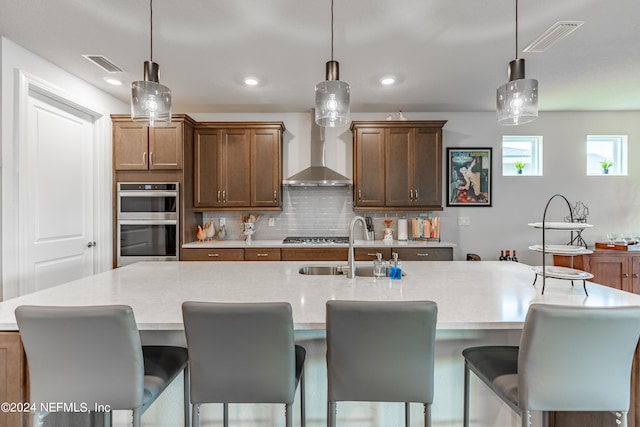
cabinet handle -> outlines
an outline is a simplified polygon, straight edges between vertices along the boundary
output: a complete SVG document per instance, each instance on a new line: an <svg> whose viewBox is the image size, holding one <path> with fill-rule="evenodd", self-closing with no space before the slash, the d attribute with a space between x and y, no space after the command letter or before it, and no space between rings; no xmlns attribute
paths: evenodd
<svg viewBox="0 0 640 427"><path fill-rule="evenodd" d="M358 191L358 200L361 201L362 199L362 193L360 189Z"/></svg>
<svg viewBox="0 0 640 427"><path fill-rule="evenodd" d="M629 277L628 273L623 273L623 278L628 278Z"/></svg>
<svg viewBox="0 0 640 427"><path fill-rule="evenodd" d="M217 253L208 253L207 256L210 257L218 257L221 256Z"/></svg>
<svg viewBox="0 0 640 427"><path fill-rule="evenodd" d="M418 190L416 190L418 189L414 190L414 196L415 194L414 200L416 200L417 201L419 197L418 194Z"/></svg>
<svg viewBox="0 0 640 427"><path fill-rule="evenodd" d="M149 152L149 165L152 165L153 164L152 159L152 152Z"/></svg>
<svg viewBox="0 0 640 427"><path fill-rule="evenodd" d="M219 189L217 192L217 202L220 203L221 201L221 192Z"/></svg>
<svg viewBox="0 0 640 427"><path fill-rule="evenodd" d="M270 255L267 253L259 253L255 255L258 257L267 257Z"/></svg>
<svg viewBox="0 0 640 427"><path fill-rule="evenodd" d="M429 253L417 253L416 255L418 256L425 257L429 256Z"/></svg>
<svg viewBox="0 0 640 427"><path fill-rule="evenodd" d="M276 202L277 202L277 190L274 190L273 195L273 201Z"/></svg>
<svg viewBox="0 0 640 427"><path fill-rule="evenodd" d="M143 156L141 157L143 157L142 162L143 160L143 165L146 165L146 157L147 153L145 152L143 152Z"/></svg>
<svg viewBox="0 0 640 427"><path fill-rule="evenodd" d="M222 199L223 203L226 203L226 190L223 190L222 193Z"/></svg>

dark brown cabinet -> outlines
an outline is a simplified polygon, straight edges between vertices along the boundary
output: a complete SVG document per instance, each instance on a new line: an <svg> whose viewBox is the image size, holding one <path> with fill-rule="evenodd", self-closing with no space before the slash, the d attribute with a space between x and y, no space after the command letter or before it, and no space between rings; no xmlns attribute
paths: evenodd
<svg viewBox="0 0 640 427"><path fill-rule="evenodd" d="M354 140L354 210L391 210L400 208L407 210L442 210L442 128L447 121L366 121L364 122L353 122L351 128Z"/></svg>
<svg viewBox="0 0 640 427"><path fill-rule="evenodd" d="M406 261L453 261L453 248L449 247L433 248L434 247L424 248L418 248L414 247L408 248L401 248L395 247L392 251L398 254L398 259Z"/></svg>
<svg viewBox="0 0 640 427"><path fill-rule="evenodd" d="M148 127L132 121L126 116L112 116L114 149L114 170L178 170L183 168L183 156L184 124L178 116L171 125L164 127Z"/></svg>
<svg viewBox="0 0 640 427"><path fill-rule="evenodd" d="M194 209L199 210L235 210L252 207L279 209L281 196L282 166L281 158L282 134L284 127L282 123L272 123L256 124L240 123L233 126L228 123L199 124L194 134L194 165Z"/></svg>

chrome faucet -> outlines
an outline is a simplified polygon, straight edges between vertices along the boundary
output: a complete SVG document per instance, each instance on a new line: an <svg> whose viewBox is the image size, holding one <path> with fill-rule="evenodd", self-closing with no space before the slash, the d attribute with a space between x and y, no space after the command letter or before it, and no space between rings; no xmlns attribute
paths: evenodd
<svg viewBox="0 0 640 427"><path fill-rule="evenodd" d="M347 278L353 278L355 275L355 267L354 244L354 236L353 238L355 224L358 222L361 222L363 227L364 240L369 240L369 236L367 232L367 225L365 219L361 216L355 216L351 221L349 227L349 238L348 261L348 265Z"/></svg>

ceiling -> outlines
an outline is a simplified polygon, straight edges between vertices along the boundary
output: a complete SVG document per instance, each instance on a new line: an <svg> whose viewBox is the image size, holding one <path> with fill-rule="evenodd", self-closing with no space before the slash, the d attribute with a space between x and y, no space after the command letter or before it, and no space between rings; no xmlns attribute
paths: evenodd
<svg viewBox="0 0 640 427"><path fill-rule="evenodd" d="M340 62L340 79L351 84L352 112L416 111L425 112L494 111L496 88L507 81L507 65L515 56L515 0L334 0L334 59ZM160 81L173 90L173 112L305 112L314 105L314 85L325 78L325 62L331 59L331 0L155 0L153 4L153 60L160 64ZM539 80L539 106L541 111L582 110L640 110L640 0L519 0L519 50L559 20L578 20L586 23L542 53L518 53L527 63L526 77ZM149 0L0 0L0 34L128 104L131 82L143 78L143 62L150 57ZM103 81L108 74L83 57L84 53L103 55L125 71L114 75L125 83L118 88ZM249 74L262 80L257 87L245 87L241 80ZM390 87L381 86L379 78L395 74L398 83Z"/></svg>

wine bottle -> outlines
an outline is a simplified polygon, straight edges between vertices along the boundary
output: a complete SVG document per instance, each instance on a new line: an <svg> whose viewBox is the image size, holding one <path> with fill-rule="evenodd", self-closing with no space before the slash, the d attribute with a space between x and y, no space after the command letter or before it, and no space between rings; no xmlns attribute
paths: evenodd
<svg viewBox="0 0 640 427"><path fill-rule="evenodd" d="M504 255L504 250L501 250L501 255L500 253L499 261L505 261L506 259L506 257Z"/></svg>
<svg viewBox="0 0 640 427"><path fill-rule="evenodd" d="M517 255L516 256L516 251L514 248L513 252L513 256L511 260L514 262L518 262Z"/></svg>
<svg viewBox="0 0 640 427"><path fill-rule="evenodd" d="M510 250L506 250L506 255L505 259L508 261L512 261L510 260L512 259L510 254Z"/></svg>

